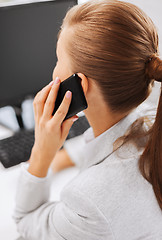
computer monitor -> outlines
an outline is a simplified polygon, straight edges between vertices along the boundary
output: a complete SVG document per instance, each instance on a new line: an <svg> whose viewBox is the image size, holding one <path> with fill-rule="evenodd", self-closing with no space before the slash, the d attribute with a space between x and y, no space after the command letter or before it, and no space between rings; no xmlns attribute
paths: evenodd
<svg viewBox="0 0 162 240"><path fill-rule="evenodd" d="M63 19L68 9L77 3L77 0L54 0L56 1L33 2L32 3L20 4L9 6L0 6L0 107L3 107L7 105L16 106L21 106L22 101L29 96L33 96L44 86L52 80L52 74L56 61L56 44L58 32Z"/></svg>

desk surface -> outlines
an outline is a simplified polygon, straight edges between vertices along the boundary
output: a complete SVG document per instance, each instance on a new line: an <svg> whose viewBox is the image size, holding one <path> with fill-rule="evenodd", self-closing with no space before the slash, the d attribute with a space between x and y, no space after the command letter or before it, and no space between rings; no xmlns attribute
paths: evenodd
<svg viewBox="0 0 162 240"><path fill-rule="evenodd" d="M2 165L0 165L0 190L1 194L0 203L0 238L2 239L11 240L13 239L14 240L19 236L16 230L16 226L12 218L12 213L14 208L15 200L14 202L15 197L16 187L18 178L19 168L20 167L15 167L11 169L4 169Z"/></svg>

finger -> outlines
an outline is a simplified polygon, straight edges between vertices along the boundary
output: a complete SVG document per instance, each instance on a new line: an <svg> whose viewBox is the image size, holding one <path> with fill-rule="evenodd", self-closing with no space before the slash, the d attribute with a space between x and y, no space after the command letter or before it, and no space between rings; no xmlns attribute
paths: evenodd
<svg viewBox="0 0 162 240"><path fill-rule="evenodd" d="M34 99L34 100L33 104L34 108L35 117L38 118L42 115L44 107L44 105L46 101L48 95L50 91L52 82L46 86L40 91L39 91Z"/></svg>
<svg viewBox="0 0 162 240"><path fill-rule="evenodd" d="M72 93L71 91L67 91L64 97L62 102L57 110L54 115L52 119L53 123L55 123L55 124L60 126L65 118L68 112L72 97Z"/></svg>
<svg viewBox="0 0 162 240"><path fill-rule="evenodd" d="M75 115L74 117L73 115L73 117L66 120L62 123L62 137L61 135L62 139L66 139L68 135L69 131L73 124L73 123L79 119L79 117Z"/></svg>
<svg viewBox="0 0 162 240"><path fill-rule="evenodd" d="M43 115L45 119L50 119L52 115L54 109L55 103L57 96L60 85L60 80L57 76L56 78L53 85L52 86L52 87L46 100L46 103L45 103Z"/></svg>

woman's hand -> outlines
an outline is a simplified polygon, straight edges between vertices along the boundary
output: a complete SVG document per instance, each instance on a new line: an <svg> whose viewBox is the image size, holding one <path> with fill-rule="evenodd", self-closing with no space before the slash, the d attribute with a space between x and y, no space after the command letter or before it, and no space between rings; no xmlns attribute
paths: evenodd
<svg viewBox="0 0 162 240"><path fill-rule="evenodd" d="M59 78L56 78L56 80L45 87L36 95L33 105L34 105L35 125L35 142L32 151L30 159L30 164L28 170L31 174L40 177L44 177L47 175L48 169L57 151L60 149L64 142L74 121L78 119L76 115L64 121L63 121L68 111L71 102L72 94L70 91L67 91L61 104L56 112L52 115L56 99L60 84Z"/></svg>

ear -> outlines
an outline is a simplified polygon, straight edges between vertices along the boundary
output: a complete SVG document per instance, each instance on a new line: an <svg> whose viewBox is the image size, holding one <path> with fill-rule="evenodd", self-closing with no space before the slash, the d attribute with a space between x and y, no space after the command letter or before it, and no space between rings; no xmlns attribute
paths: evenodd
<svg viewBox="0 0 162 240"><path fill-rule="evenodd" d="M88 90L88 79L85 75L81 73L77 73L77 74L81 79L81 83L83 90L84 94L86 95L86 94Z"/></svg>

